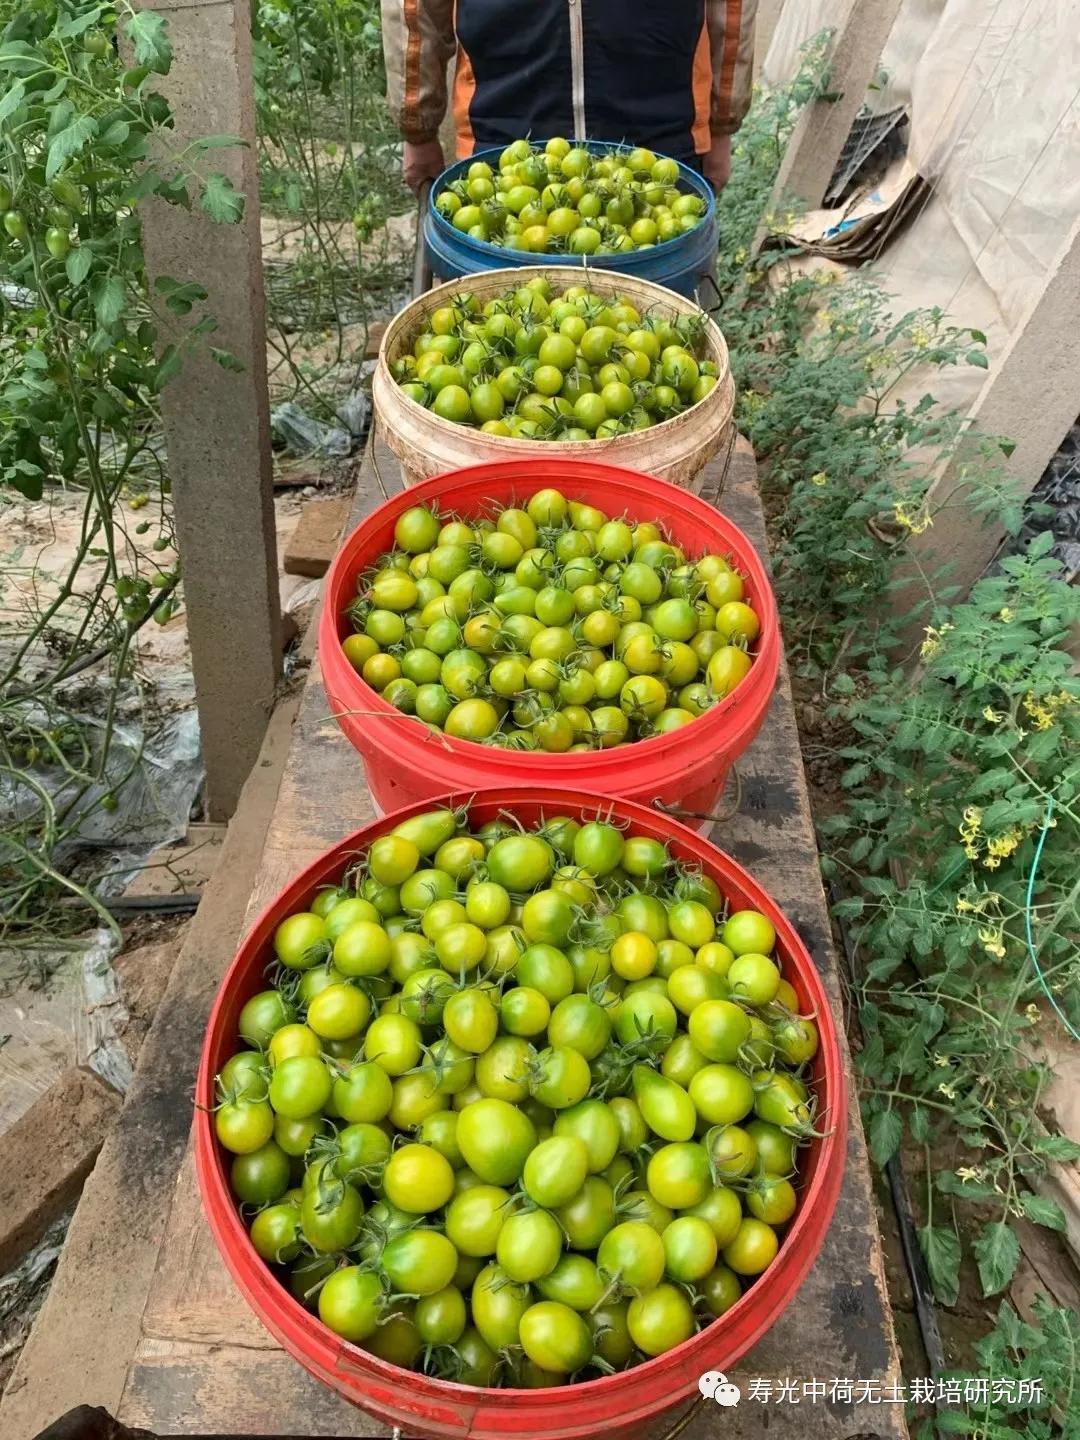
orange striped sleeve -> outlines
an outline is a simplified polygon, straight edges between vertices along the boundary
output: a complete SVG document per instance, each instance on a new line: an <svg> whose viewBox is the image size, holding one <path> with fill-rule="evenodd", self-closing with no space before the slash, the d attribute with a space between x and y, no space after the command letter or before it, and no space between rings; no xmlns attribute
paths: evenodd
<svg viewBox="0 0 1080 1440"><path fill-rule="evenodd" d="M712 74L710 116L711 134L729 134L738 128L749 106L751 96L754 41L757 0L706 0L706 21L710 45L710 59Z"/></svg>

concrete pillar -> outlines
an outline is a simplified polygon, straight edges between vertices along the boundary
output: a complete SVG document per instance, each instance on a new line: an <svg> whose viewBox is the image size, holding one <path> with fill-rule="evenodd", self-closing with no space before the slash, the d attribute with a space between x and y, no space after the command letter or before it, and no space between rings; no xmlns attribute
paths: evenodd
<svg viewBox="0 0 1080 1440"><path fill-rule="evenodd" d="M882 51L900 7L901 0L844 0L834 24L827 89L828 99L820 99L809 105L802 115L788 145L775 183L772 209L777 209L785 196L797 196L811 210L820 206L853 122L878 67Z"/></svg>
<svg viewBox="0 0 1080 1440"><path fill-rule="evenodd" d="M273 702L280 666L280 619L273 500L249 9L248 0L153 0L149 6L166 18L175 56L171 74L161 84L176 112L175 145L213 134L241 136L247 145L214 150L197 161L225 173L245 198L244 218L237 224L212 223L196 205L190 212L152 199L143 209L144 239L149 273L200 283L209 293L204 310L219 322L211 341L240 360L242 372L226 371L213 360L205 343L193 348L180 374L163 389L162 402L211 818L228 819L258 753Z"/></svg>
<svg viewBox="0 0 1080 1440"><path fill-rule="evenodd" d="M1008 438L1016 446L1005 462L1019 492L1026 495L1034 486L1080 413L1080 369L1076 362L1076 337L1080 305L1080 222L1078 218L1047 272L1043 288L998 358L970 412L969 421L983 435ZM912 552L924 572L930 575L949 565L947 583L965 595L993 558L1005 534L1000 525L974 520L964 505L960 462L947 466L927 494L931 510L954 490L959 490L955 505L937 513L932 527L911 540ZM899 614L907 609L902 593L895 600Z"/></svg>
<svg viewBox="0 0 1080 1440"><path fill-rule="evenodd" d="M755 28L755 40L753 74L755 83L759 78L786 0L758 0Z"/></svg>

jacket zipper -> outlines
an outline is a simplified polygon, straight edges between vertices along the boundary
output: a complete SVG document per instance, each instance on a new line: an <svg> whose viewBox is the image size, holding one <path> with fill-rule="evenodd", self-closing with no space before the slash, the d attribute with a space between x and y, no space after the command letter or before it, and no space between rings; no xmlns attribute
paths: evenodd
<svg viewBox="0 0 1080 1440"><path fill-rule="evenodd" d="M574 140L586 139L584 60L584 44L582 10L582 0L568 0L569 8L572 97L572 109L574 129Z"/></svg>

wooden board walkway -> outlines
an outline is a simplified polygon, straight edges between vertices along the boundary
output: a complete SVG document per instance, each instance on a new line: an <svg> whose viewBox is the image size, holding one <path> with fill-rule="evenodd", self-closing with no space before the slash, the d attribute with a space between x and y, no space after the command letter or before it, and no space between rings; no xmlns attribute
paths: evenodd
<svg viewBox="0 0 1080 1440"><path fill-rule="evenodd" d="M350 1437L382 1435L386 1429L312 1378L276 1345L235 1290L203 1220L190 1147L183 1161L118 1419L158 1435ZM824 1249L798 1296L733 1376L745 1396L737 1410L703 1407L683 1433L687 1440L739 1440L768 1433L770 1440L904 1440L903 1404L890 1402L900 1377L864 1139L853 1107L844 1187ZM714 828L713 839L754 873L791 917L823 974L838 1017L843 1001L824 897L786 666L782 666L777 691L761 734L740 764L741 802L735 818ZM316 663L312 667L295 726L291 749L248 913L251 920L295 872L374 814L361 764L330 716ZM739 444L728 459L715 461L704 476L700 492L722 508L767 556L765 531L752 452ZM379 443L365 455L354 514L356 519L401 485L396 460ZM834 1380L852 1381L851 1399L829 1400ZM860 1381L872 1382L884 1400L858 1400Z"/></svg>

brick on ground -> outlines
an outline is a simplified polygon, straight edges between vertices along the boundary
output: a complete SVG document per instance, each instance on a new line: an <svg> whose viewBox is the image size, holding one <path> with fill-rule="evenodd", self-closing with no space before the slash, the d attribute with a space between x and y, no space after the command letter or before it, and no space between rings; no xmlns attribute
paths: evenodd
<svg viewBox="0 0 1080 1440"><path fill-rule="evenodd" d="M122 1104L122 1097L89 1068L69 1067L0 1139L0 1275L6 1272L38 1240L52 1222L72 1207Z"/></svg>
<svg viewBox="0 0 1080 1440"><path fill-rule="evenodd" d="M339 546L341 534L348 515L349 496L335 496L311 500L305 505L285 551L283 567L287 574L318 578L326 574Z"/></svg>

